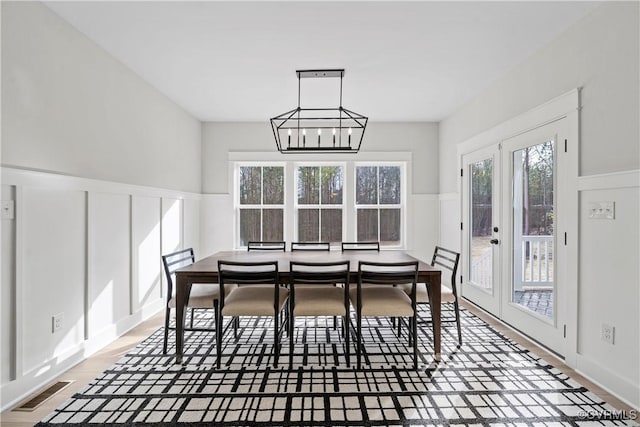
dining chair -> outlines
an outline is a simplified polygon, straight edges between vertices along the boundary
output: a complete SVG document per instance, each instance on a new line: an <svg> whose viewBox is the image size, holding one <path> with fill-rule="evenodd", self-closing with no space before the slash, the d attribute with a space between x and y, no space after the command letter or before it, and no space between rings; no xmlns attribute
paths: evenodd
<svg viewBox="0 0 640 427"><path fill-rule="evenodd" d="M249 241L247 245L247 251L270 251L268 250L275 251L286 251L286 242L282 241Z"/></svg>
<svg viewBox="0 0 640 427"><path fill-rule="evenodd" d="M342 252L349 251L361 251L365 250L372 251L380 251L380 245L378 241L363 241L361 242L342 242L341 245Z"/></svg>
<svg viewBox="0 0 640 427"><path fill-rule="evenodd" d="M345 344L345 352L346 364L350 367L349 324L350 307L348 286L350 276L349 269L350 261L328 262L298 262L290 261L289 300L289 337L290 343L289 366L293 366L295 318L305 316L332 316L334 320L334 330L336 316L342 317L342 333Z"/></svg>
<svg viewBox="0 0 640 427"><path fill-rule="evenodd" d="M351 304L356 308L356 345L357 369L361 369L362 337L362 317L377 317L408 318L410 329L408 336L409 344L413 349L413 366L417 371L418 363L416 313L416 287L418 272L418 261L386 263L358 261L358 279L356 289L351 288L349 293ZM406 285L411 286L412 291L409 295L399 286Z"/></svg>
<svg viewBox="0 0 640 427"><path fill-rule="evenodd" d="M274 367L277 367L280 350L280 339L285 322L281 322L281 314L288 298L289 292L286 287L280 286L279 282L278 261L252 262L240 262L219 260L218 269L220 300L219 315L216 338L217 359L216 366L220 369L222 354L222 338L229 326L233 325L236 332L237 318L244 316L273 317L274 361ZM225 329L224 325L224 319L227 316L234 318ZM226 287L231 284L238 286L227 295Z"/></svg>
<svg viewBox="0 0 640 427"><path fill-rule="evenodd" d="M460 314L458 297L457 293L456 278L460 254L454 251L438 246L436 246L431 261L431 266L438 266L450 272L450 281L451 287L441 286L441 304L452 303L453 307L454 316L448 316L440 320L442 324L455 322L457 326L458 342L462 345ZM416 289L416 300L417 304L430 304L429 287L424 283L418 283ZM422 318L418 317L418 322L423 323L432 323L432 320ZM410 292L410 288L405 285L404 288L405 292Z"/></svg>
<svg viewBox="0 0 640 427"><path fill-rule="evenodd" d="M166 354L168 341L168 331L176 328L169 326L171 309L176 308L176 299L174 293L174 275L175 271L181 268L189 266L195 262L194 250L189 248L161 256L167 283L167 297L165 307L165 323L163 349L163 354ZM197 309L214 309L214 326L217 319L217 315L219 296L219 288L218 284L192 284L187 305L190 310L190 326L183 329L186 331L216 331L216 328L193 327L194 313ZM236 286L226 286L227 293L231 292Z"/></svg>
<svg viewBox="0 0 640 427"><path fill-rule="evenodd" d="M298 251L330 251L330 242L291 242L291 252Z"/></svg>

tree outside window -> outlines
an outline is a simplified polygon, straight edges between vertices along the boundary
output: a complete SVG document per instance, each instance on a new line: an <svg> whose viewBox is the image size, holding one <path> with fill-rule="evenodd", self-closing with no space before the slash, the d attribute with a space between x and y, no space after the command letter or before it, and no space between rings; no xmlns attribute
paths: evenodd
<svg viewBox="0 0 640 427"><path fill-rule="evenodd" d="M388 246L397 246L401 244L402 207L401 186L401 166L356 166L356 201L357 241L380 241L381 245Z"/></svg>
<svg viewBox="0 0 640 427"><path fill-rule="evenodd" d="M239 171L239 236L240 246L246 246L249 241L283 241L284 193L284 167L278 166L240 166Z"/></svg>
<svg viewBox="0 0 640 427"><path fill-rule="evenodd" d="M325 241L337 244L342 241L344 172L342 166L298 166L296 175L297 187L297 237L298 241L312 242Z"/></svg>

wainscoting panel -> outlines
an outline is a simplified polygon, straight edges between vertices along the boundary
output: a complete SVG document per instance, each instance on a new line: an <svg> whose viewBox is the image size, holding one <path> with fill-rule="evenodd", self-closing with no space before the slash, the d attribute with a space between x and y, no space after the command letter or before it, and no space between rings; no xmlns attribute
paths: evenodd
<svg viewBox="0 0 640 427"><path fill-rule="evenodd" d="M22 209L19 220L23 220L17 242L20 271L17 289L22 293L18 299L23 303L17 309L17 320L22 325L18 343L22 342L22 368L17 374L26 374L55 364L67 351L77 349L84 339L85 330L84 311L84 301L86 277L86 195L85 191L30 187L22 189L22 200L18 197L16 210ZM61 316L60 327L54 331L53 316Z"/></svg>
<svg viewBox="0 0 640 427"><path fill-rule="evenodd" d="M132 307L133 313L137 313L148 304L156 302L161 298L161 278L163 274L160 257L161 253L161 201L160 197L132 196L132 244L131 248L132 262Z"/></svg>
<svg viewBox="0 0 640 427"><path fill-rule="evenodd" d="M74 365L163 308L160 285L162 274L160 257L163 252L181 249L186 235L190 246L198 247L200 194L189 193L68 176L52 173L4 167L2 171L2 199L15 200L15 220L2 220L2 371L0 391L0 410L6 410Z"/></svg>
<svg viewBox="0 0 640 427"><path fill-rule="evenodd" d="M95 192L89 194L88 204L89 212L89 287L87 304L89 313L88 338L92 338L131 314L130 279L130 211L130 196L125 194L111 194Z"/></svg>
<svg viewBox="0 0 640 427"><path fill-rule="evenodd" d="M578 356L576 369L607 389L611 391L636 408L640 408L640 318L639 309L640 297L638 261L640 257L640 170L582 177L578 180L580 200L579 224L580 234L579 247ZM601 202L613 202L615 210L613 219L591 218L590 209ZM613 343L606 342L600 337L603 324L614 327Z"/></svg>

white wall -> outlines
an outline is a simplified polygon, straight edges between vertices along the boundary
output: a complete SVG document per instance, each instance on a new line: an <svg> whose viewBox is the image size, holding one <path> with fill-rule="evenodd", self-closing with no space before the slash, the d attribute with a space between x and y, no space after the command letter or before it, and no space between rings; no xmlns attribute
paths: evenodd
<svg viewBox="0 0 640 427"><path fill-rule="evenodd" d="M2 161L4 166L20 167L112 181L194 192L199 192L201 187L200 161L201 149L200 123L39 2L2 2Z"/></svg>
<svg viewBox="0 0 640 427"><path fill-rule="evenodd" d="M638 2L606 2L550 43L489 87L481 94L440 123L440 193L457 192L456 144L577 87L582 87L580 175L589 175L636 169L640 167L639 120L638 116L640 87L638 54L639 50Z"/></svg>
<svg viewBox="0 0 640 427"><path fill-rule="evenodd" d="M637 346L640 339L640 321L637 314L640 307L639 274L637 265L631 265L623 260L637 264L640 242L637 229L639 216L637 171L640 166L640 100L639 57L640 45L639 2L607 2L522 63L440 124L440 192L447 195L441 206L441 238L460 240L459 219L453 222L448 219L459 215L457 145L476 135L577 87L581 87L580 136L580 211L575 213L579 226L578 272L579 278L577 369L635 406L640 408L640 351ZM616 201L620 218L604 223L585 219L585 202L600 200ZM600 340L600 325L603 321L613 323L621 337L613 347Z"/></svg>
<svg viewBox="0 0 640 427"><path fill-rule="evenodd" d="M2 148L2 199L16 202L16 219L2 221L0 356L0 410L3 410L162 308L161 250L179 249L185 245L199 247L201 124L39 2L2 2ZM64 314L62 329L52 332L52 315Z"/></svg>
<svg viewBox="0 0 640 427"><path fill-rule="evenodd" d="M201 242L203 256L233 246L234 217L233 185L230 178L230 173L233 163L230 159L229 151L236 157L249 156L254 160L265 160L287 162L306 160L311 161L368 161L374 159L381 161L398 160L398 156L408 155L407 180L408 196L406 230L414 230L407 238L407 248L419 256L429 259L438 240L438 226L439 222L437 192L438 186L437 123L370 123L367 128L360 153L352 155L318 154L296 156L277 153L269 122L260 123L207 122L203 124L203 147L202 166L204 191L201 220L202 238Z"/></svg>
<svg viewBox="0 0 640 427"><path fill-rule="evenodd" d="M402 122L378 122L368 124L362 144L361 153L372 152L411 152L413 160L413 174L411 183L414 194L437 194L439 189L438 176L438 125L434 123ZM276 149L273 135L269 122L211 122L203 123L202 135L203 139L202 146L202 188L204 194L228 194L232 189L228 180L229 172L228 152L272 152ZM332 160L332 154L312 154L309 160ZM353 159L357 162L359 154L354 154ZM286 160L288 155L282 155L282 160Z"/></svg>

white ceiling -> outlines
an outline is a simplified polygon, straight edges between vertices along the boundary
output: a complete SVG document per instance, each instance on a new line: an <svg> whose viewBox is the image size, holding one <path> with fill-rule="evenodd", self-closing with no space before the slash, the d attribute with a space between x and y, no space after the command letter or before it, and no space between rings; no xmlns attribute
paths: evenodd
<svg viewBox="0 0 640 427"><path fill-rule="evenodd" d="M438 121L446 117L597 6L598 2L363 2L266 2L113 2L71 1L45 4L160 91L201 121L263 121L297 106L297 82L295 69L345 68L343 106L378 121ZM302 106L338 106L339 79L303 79L302 84Z"/></svg>

